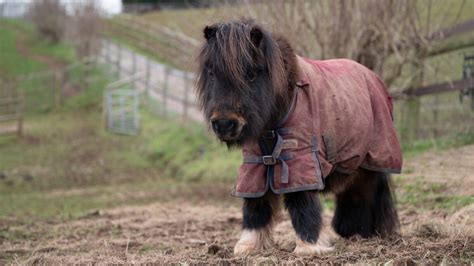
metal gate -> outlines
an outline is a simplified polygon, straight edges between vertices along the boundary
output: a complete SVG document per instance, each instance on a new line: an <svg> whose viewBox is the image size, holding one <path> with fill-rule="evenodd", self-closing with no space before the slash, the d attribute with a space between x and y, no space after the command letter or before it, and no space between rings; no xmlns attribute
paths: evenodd
<svg viewBox="0 0 474 266"><path fill-rule="evenodd" d="M107 129L112 132L121 134L136 135L139 131L139 95L137 91L132 89L114 89L106 92L105 99L106 113Z"/></svg>

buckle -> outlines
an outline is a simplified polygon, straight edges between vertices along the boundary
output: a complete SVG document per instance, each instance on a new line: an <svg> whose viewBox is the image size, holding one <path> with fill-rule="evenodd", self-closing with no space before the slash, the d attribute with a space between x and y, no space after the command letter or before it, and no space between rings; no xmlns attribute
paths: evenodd
<svg viewBox="0 0 474 266"><path fill-rule="evenodd" d="M273 139L277 136L276 135L274 130L268 130L269 131L265 131L263 134L263 138L266 139Z"/></svg>
<svg viewBox="0 0 474 266"><path fill-rule="evenodd" d="M276 158L275 158L271 155L267 155L262 157L263 161L263 164L266 165L275 165L276 163Z"/></svg>

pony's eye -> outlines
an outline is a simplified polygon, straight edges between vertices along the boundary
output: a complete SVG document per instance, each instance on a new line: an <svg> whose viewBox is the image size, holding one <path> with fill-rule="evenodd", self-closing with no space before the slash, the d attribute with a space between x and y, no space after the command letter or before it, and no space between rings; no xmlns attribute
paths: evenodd
<svg viewBox="0 0 474 266"><path fill-rule="evenodd" d="M247 77L250 82L254 82L257 79L258 75L257 71L253 70L251 72L250 70L247 74Z"/></svg>
<svg viewBox="0 0 474 266"><path fill-rule="evenodd" d="M215 77L214 72L212 70L208 70L208 76L212 79L216 78Z"/></svg>

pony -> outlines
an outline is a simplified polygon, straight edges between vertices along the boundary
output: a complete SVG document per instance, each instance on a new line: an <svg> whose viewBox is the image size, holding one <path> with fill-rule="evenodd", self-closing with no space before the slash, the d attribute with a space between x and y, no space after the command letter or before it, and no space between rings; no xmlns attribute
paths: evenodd
<svg viewBox="0 0 474 266"><path fill-rule="evenodd" d="M365 237L390 235L397 232L399 225L389 173L401 171L401 155L398 142L393 129L392 105L385 87L375 74L358 63L346 60L315 61L298 56L284 37L267 31L253 20L243 19L238 21L222 22L207 26L203 30L205 40L198 58L198 76L196 87L199 105L209 126L218 138L230 148L236 147L243 150L244 159L233 195L243 198L243 213L242 234L233 251L237 255L260 251L273 247L272 226L281 204L280 197L289 214L297 237L294 253L298 255L314 255L332 251L332 239L321 232L323 224L321 214L322 210L318 193L335 193L336 207L331 226L337 234L343 237L358 235ZM360 122L345 109L350 109L368 119ZM342 158L352 146L356 150L350 159ZM367 141L356 140L362 135L371 136ZM357 134L349 135L353 128L357 129Z"/></svg>

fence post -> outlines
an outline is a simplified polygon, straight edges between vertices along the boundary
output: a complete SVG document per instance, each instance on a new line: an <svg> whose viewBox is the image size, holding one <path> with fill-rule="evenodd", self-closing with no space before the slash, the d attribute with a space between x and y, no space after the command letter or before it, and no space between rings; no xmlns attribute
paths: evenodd
<svg viewBox="0 0 474 266"><path fill-rule="evenodd" d="M136 53L132 51L131 50L132 56L132 71L131 75L134 75L136 72Z"/></svg>
<svg viewBox="0 0 474 266"><path fill-rule="evenodd" d="M165 66L164 77L163 95L163 111L162 109L163 116L165 116L166 118L167 113L168 87L169 83L168 85L170 71L169 67Z"/></svg>
<svg viewBox="0 0 474 266"><path fill-rule="evenodd" d="M85 59L87 60L83 60L79 66L79 68L81 68L82 77L81 82L81 87L84 89L88 89L89 83L90 78L93 67L93 61L89 59ZM66 72L63 72L63 80L65 80L66 76Z"/></svg>
<svg viewBox="0 0 474 266"><path fill-rule="evenodd" d="M116 61L117 75L118 79L120 79L121 73L121 65L122 55L122 51L121 46L117 44L116 46L117 48L117 57Z"/></svg>
<svg viewBox="0 0 474 266"><path fill-rule="evenodd" d="M438 125L438 118L439 96L437 93L435 96L434 94L433 111L433 125L432 130L433 134L433 138L438 138L438 128L435 126Z"/></svg>
<svg viewBox="0 0 474 266"><path fill-rule="evenodd" d="M102 126L104 130L107 130L108 126L108 100L107 98L108 96L107 92L108 92L107 88L104 92L103 96L102 105Z"/></svg>
<svg viewBox="0 0 474 266"><path fill-rule="evenodd" d="M145 97L146 97L144 102L148 105L150 104L149 98L150 98L150 84L151 66L150 59L146 58L146 65L145 90Z"/></svg>
<svg viewBox="0 0 474 266"><path fill-rule="evenodd" d="M411 148L415 140L418 129L420 108L420 98L410 96L404 103L404 124L402 134L402 141Z"/></svg>
<svg viewBox="0 0 474 266"><path fill-rule="evenodd" d="M19 94L19 103L17 111L17 136L20 137L22 136L23 130L23 120L25 101L25 95L23 91L22 90Z"/></svg>
<svg viewBox="0 0 474 266"><path fill-rule="evenodd" d="M401 138L403 143L410 147L413 145L418 131L419 125L420 108L421 106L419 97L409 96L408 99L405 101L403 111L403 122ZM411 87L415 90L419 87L423 85L424 73L424 60L420 60L422 61L415 64L416 71L418 71L417 75L413 81Z"/></svg>
<svg viewBox="0 0 474 266"><path fill-rule="evenodd" d="M61 71L55 71L54 73L55 95L55 109L57 110L60 108L61 104L61 94L62 84Z"/></svg>
<svg viewBox="0 0 474 266"><path fill-rule="evenodd" d="M131 75L135 75L136 73L136 53L132 51L131 50L132 56L132 71ZM135 80L132 82L133 88L134 88L138 87L136 86L137 82Z"/></svg>
<svg viewBox="0 0 474 266"><path fill-rule="evenodd" d="M104 42L105 56L105 60L108 65L111 62L110 57L110 48L111 50L110 44L106 39Z"/></svg>
<svg viewBox="0 0 474 266"><path fill-rule="evenodd" d="M183 120L184 122L187 118L188 112L188 104L189 82L188 73L186 70L184 73L184 92L183 109Z"/></svg>

